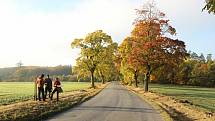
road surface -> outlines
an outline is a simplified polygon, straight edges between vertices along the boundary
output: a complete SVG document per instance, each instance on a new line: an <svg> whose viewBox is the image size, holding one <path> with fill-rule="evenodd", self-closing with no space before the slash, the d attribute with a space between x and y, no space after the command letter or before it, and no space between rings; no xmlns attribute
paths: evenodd
<svg viewBox="0 0 215 121"><path fill-rule="evenodd" d="M148 104L139 97L133 93L128 91L128 90L118 83L114 82L110 84L97 95L89 100L85 102L80 105L60 114L48 119L48 121L163 121L159 113Z"/></svg>

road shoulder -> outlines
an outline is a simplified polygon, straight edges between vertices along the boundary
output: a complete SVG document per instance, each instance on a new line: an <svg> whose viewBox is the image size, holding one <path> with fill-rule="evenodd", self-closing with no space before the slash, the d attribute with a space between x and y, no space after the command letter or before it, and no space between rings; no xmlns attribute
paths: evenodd
<svg viewBox="0 0 215 121"><path fill-rule="evenodd" d="M141 97L141 98L149 103L154 106L154 108L158 110L161 114L165 121L174 121L172 120L181 121L194 121L192 120L201 121L210 121L215 120L215 116L211 115L206 113L190 107L178 102L172 98L171 97L158 94L150 92L145 93L142 88L137 88L129 86L126 86L126 88Z"/></svg>
<svg viewBox="0 0 215 121"><path fill-rule="evenodd" d="M151 99L150 98L146 98L143 94L135 90L139 89L141 88L137 88L130 86L126 86L124 85L128 90L137 95L143 100L153 107L157 112L158 110L158 114L159 112L164 121L173 121L173 120L166 110L165 110L157 103Z"/></svg>

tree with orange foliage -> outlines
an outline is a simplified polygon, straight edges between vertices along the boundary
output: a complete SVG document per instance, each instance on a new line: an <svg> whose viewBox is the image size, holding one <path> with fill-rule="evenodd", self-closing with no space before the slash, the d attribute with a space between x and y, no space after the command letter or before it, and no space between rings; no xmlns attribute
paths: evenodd
<svg viewBox="0 0 215 121"><path fill-rule="evenodd" d="M185 47L185 43L176 39L176 40L166 37L166 33L168 33L172 35L176 35L176 30L169 24L169 20L165 19L165 14L156 9L155 5L152 1L152 3L148 3L141 8L142 9L137 9L137 13L138 17L135 21L134 24L134 28L132 32L131 33L131 38L128 43L130 43L131 47L132 48L128 57L128 63L135 66L136 67L140 66L145 69L146 72L144 82L144 89L147 93L148 89L148 83L150 80L151 73L156 69L166 64L176 65L183 61L187 54L186 51Z"/></svg>
<svg viewBox="0 0 215 121"><path fill-rule="evenodd" d="M125 74L132 74L132 78L133 78L135 82L135 86L138 87L138 80L139 72L141 69L139 65L141 64L137 61L139 60L135 60L135 58L131 60L129 60L131 55L131 52L133 48L132 49L132 45L131 41L134 41L132 37L128 37L124 39L121 45L120 45L118 50L119 50L120 55L121 59L120 63L123 67L121 71L125 71L121 73L124 73L124 77L125 76L126 76ZM132 85L132 80L131 83Z"/></svg>

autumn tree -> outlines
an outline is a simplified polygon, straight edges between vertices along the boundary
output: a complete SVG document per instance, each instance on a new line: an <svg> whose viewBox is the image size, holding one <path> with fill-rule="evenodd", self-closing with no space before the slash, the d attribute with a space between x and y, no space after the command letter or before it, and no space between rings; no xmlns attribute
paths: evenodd
<svg viewBox="0 0 215 121"><path fill-rule="evenodd" d="M134 24L134 28L131 33L131 37L132 39L130 42L132 47L130 56L129 57L129 62L127 63L135 63L137 64L146 70L145 78L144 83L144 90L148 92L148 83L150 79L152 72L163 65L167 64L176 65L182 61L183 61L186 55L185 45L184 42L177 39L176 40L166 37L166 33L168 33L172 35L176 35L176 30L169 24L169 20L165 19L165 14L159 11L155 6L156 5L152 2L145 4L142 9L137 9L137 13L138 17L135 21Z"/></svg>
<svg viewBox="0 0 215 121"><path fill-rule="evenodd" d="M215 13L215 0L204 0L206 1L206 5L204 6L203 10L207 10L209 13L213 12L211 13Z"/></svg>
<svg viewBox="0 0 215 121"><path fill-rule="evenodd" d="M101 57L102 59L99 65L97 66L96 71L98 77L100 77L103 84L106 83L104 82L113 79L110 77L114 77L114 73L116 70L114 64L114 56L116 55L114 55L117 49L118 45L117 43L112 43L109 47L104 50L103 55L100 55L104 57Z"/></svg>
<svg viewBox="0 0 215 121"><path fill-rule="evenodd" d="M74 48L80 48L81 52L79 57L77 59L77 66L78 66L83 69L81 70L86 70L90 73L91 77L91 85L93 88L95 87L94 82L94 73L97 68L100 64L102 64L106 57L108 51L112 48L114 43L113 42L111 36L108 35L101 30L97 30L97 31L90 33L83 39L76 39L72 42L71 46Z"/></svg>
<svg viewBox="0 0 215 121"><path fill-rule="evenodd" d="M139 73L141 69L139 61L134 59L130 60L129 61L131 54L133 48L132 47L132 43L130 42L134 41L132 37L128 37L124 39L118 50L119 50L120 55L121 59L121 67L122 65L121 72L122 72L124 76L128 76L124 78L127 80L130 80L128 79L133 78L135 82L135 86L138 87L138 79ZM130 84L132 85L132 80L129 82L131 82Z"/></svg>
<svg viewBox="0 0 215 121"><path fill-rule="evenodd" d="M90 75L91 76L89 71L88 70L87 65L85 64L81 64L83 63L81 59L77 58L79 59L76 59L76 66L74 68L74 72L77 77L77 81L80 82L81 80L85 80L89 79Z"/></svg>

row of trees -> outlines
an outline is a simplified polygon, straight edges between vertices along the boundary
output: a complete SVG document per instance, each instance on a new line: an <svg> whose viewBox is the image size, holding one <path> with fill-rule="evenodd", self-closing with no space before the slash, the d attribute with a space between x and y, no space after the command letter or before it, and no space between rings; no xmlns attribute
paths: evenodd
<svg viewBox="0 0 215 121"><path fill-rule="evenodd" d="M185 46L183 41L176 40L166 37L165 34L168 33L174 35L176 31L173 27L169 25L169 20L165 19L165 14L161 12L155 8L154 4L148 4L141 9L137 11L138 17L135 21L134 26L135 26L131 33L131 35L124 40L120 46L117 52L117 44L112 42L112 40L110 36L102 32L101 30L88 34L85 39L75 39L72 43L72 47L76 47L81 49L80 57L77 60L77 66L79 69L79 75L85 76L90 74L91 76L92 87L94 87L94 72L98 73L101 79L104 83L104 76L108 76L112 72L116 72L113 74L117 74L121 73L123 80L130 77L129 73L132 73L135 80L137 87L137 80L140 72L144 73L145 77L144 82L145 86L145 91L148 91L148 83L150 80L151 75L155 70L163 65L176 65L180 63L185 58L186 54Z"/></svg>
<svg viewBox="0 0 215 121"><path fill-rule="evenodd" d="M145 91L148 91L148 83L151 82L164 83L181 84L185 84L205 86L210 86L214 85L214 61L212 61L211 55L208 55L207 60L205 59L203 55L198 56L197 54L193 53L188 53L185 48L185 44L182 40L174 39L170 38L171 34L172 36L176 35L176 30L170 24L164 13L160 11L156 8L154 2L144 5L142 9L137 9L137 17L134 22L134 27L132 30L130 35L124 39L122 43L117 48L117 44L112 41L111 36L108 35L101 30L96 31L87 35L84 39L75 39L71 44L73 48L80 48L81 52L79 58L77 58L76 68L75 68L78 78L88 78L90 75L91 79L92 87L95 87L94 83L95 79L103 82L110 80L120 80L127 84L133 84L134 81L136 88L139 83L143 83Z"/></svg>
<svg viewBox="0 0 215 121"><path fill-rule="evenodd" d="M196 53L190 53L190 54L189 58L175 68L170 68L166 66L165 68L162 68L156 72L157 78L153 81L160 83L169 83L176 84L191 85L200 86L215 87L215 61L213 60L212 59L212 55L210 54L207 55L207 57L206 59L202 53L199 57ZM165 72L165 74L161 74L164 72Z"/></svg>

